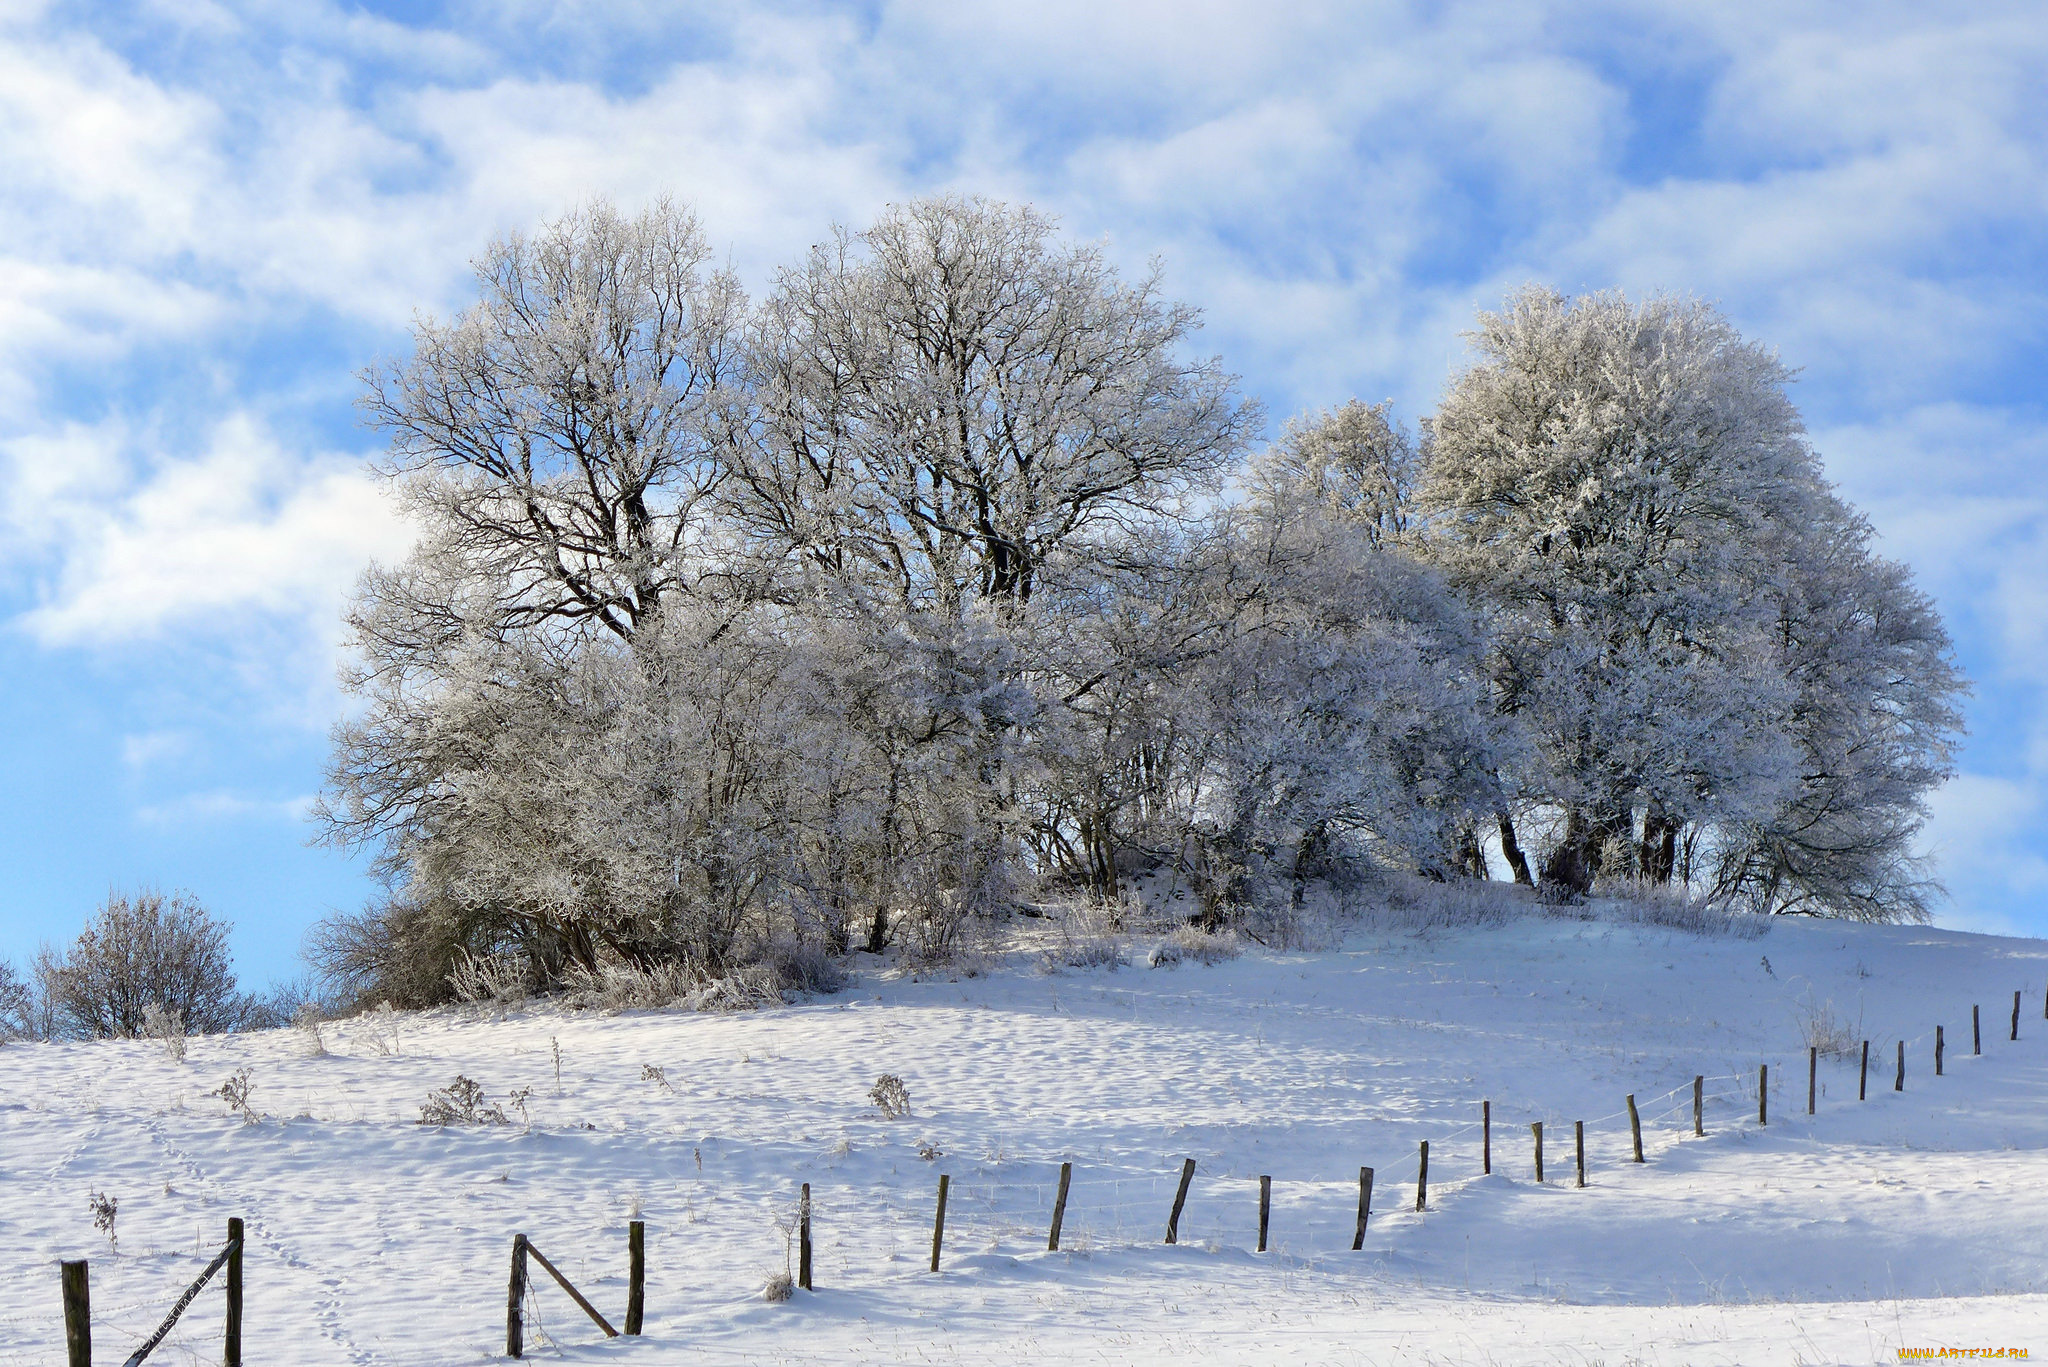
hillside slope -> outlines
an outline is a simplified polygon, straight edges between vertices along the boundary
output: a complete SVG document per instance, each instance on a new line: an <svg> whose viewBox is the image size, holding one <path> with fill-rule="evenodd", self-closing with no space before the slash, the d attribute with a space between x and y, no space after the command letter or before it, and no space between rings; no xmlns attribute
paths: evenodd
<svg viewBox="0 0 2048 1367"><path fill-rule="evenodd" d="M1212 966L1126 967L1052 971L1025 949L982 977L920 980L872 967L845 993L794 1006L731 1015L460 1011L369 1016L325 1026L322 1056L299 1031L194 1040L182 1065L148 1042L0 1048L0 1362L60 1360L57 1259L90 1256L99 1360L125 1357L218 1244L227 1215L248 1219L248 1359L279 1364L464 1363L501 1353L510 1235L524 1231L616 1321L624 1305L626 1225L636 1212L648 1223L648 1337L609 1341L542 1277L530 1356L607 1362L1018 1361L1804 1363L1897 1361L1900 1347L2048 1347L2048 942L1795 920L1756 940L1532 914L1505 924L1424 935L1356 929L1322 953L1254 953ZM814 1188L818 1291L778 1305L761 1299L763 1280L785 1269L787 1227L804 1181ZM420 1103L460 1073L499 1103L528 1088L506 1126L421 1127ZM1868 1101L1858 1102L1855 1057L1822 1060L1817 1117L1806 1117L1806 1030L1827 1013L1873 1047ZM209 1288L153 1362L217 1360L222 1298ZM904 1079L913 1114L890 1122L866 1097L878 1073ZM952 1178L942 1272L927 1271L936 1177ZM1061 1252L1044 1251L1060 1161L1075 1164ZM1160 1243L1183 1157L1199 1163L1175 1247ZM244 1068L258 1121L232 1117L213 1092ZM89 1191L118 1197L118 1253L90 1225ZM1351 1249L1361 1165L1376 1169L1364 1250ZM1271 1252L1255 1253L1259 1175L1273 1177ZM1635 1095L1648 1162L1633 1164L1623 1097ZM1491 1101L1493 1175L1481 1176L1480 1100ZM1690 1133L1694 1075L1708 1076L1704 1139ZM1530 1122L1545 1124L1547 1182L1533 1182ZM1428 1209L1415 1211L1418 1144L1430 1141ZM1770 1124L1756 1125L1757 1064L1771 1066ZM1577 1189L1571 1134L1585 1120L1589 1186ZM1935 1025L1946 1027L1946 1076L1932 1076ZM1971 1056L1971 1004L1982 1006L1984 1053ZM1907 1044L1906 1090L1893 1091L1897 1040ZM2023 992L2019 1042L2007 1040L2014 991Z"/></svg>

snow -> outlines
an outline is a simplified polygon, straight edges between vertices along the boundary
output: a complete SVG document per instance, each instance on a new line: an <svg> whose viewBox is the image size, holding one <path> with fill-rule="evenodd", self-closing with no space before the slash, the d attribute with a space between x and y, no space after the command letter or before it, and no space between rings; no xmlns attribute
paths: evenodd
<svg viewBox="0 0 2048 1367"><path fill-rule="evenodd" d="M1876 1363L1912 1347L2048 1347L2048 941L1793 919L1757 940L1533 914L1496 926L1417 934L1357 929L1323 952L1253 952L1220 965L1106 969L1050 971L1027 949L975 977L922 979L872 965L846 993L750 1014L572 1013L551 1006L366 1016L325 1026L322 1056L296 1031L193 1039L182 1065L147 1041L0 1048L0 1227L16 1273L0 1284L0 1362L61 1360L57 1260L90 1258L98 1361L124 1358L218 1247L228 1215L248 1220L246 1355L263 1363L464 1363L501 1355L510 1236L523 1231L616 1322L624 1312L627 1221L648 1222L647 1336L609 1341L535 1268L528 1355L541 1360L738 1363L813 1362ZM1823 1060L1817 1117L1805 1116L1805 1024L1824 1006L1873 1045L1869 1100L1858 1103L1855 1058ZM786 1232L802 1181L814 1188L817 1292L771 1304L760 1289L792 1259ZM513 1123L443 1130L416 1124L425 1097L460 1074L480 1082ZM209 1287L152 1361L217 1361L223 1297ZM1045 1233L1060 1161L1075 1164L1061 1252L1045 1251ZM1199 1160L1177 1246L1160 1242L1182 1158ZM942 1272L926 1271L938 1173L952 1177ZM886 1121L866 1094L885 1071L908 1084L912 1115ZM231 1116L213 1092L246 1067L259 1120ZM1365 1249L1350 1250L1360 1165L1377 1170ZM1272 1251L1255 1254L1258 1175L1273 1176ZM118 1197L118 1252L91 1225L92 1190ZM1647 1163L1629 1162L1627 1093L1642 1107ZM1480 1099L1492 1100L1494 1172L1480 1175ZM1545 1122L1547 1183L1532 1182L1529 1122ZM1429 1209L1414 1211L1417 1145L1430 1141ZM1693 1075L1707 1075L1706 1138L1690 1134ZM1590 1186L1575 1187L1573 1121L1586 1121ZM1757 1064L1771 1065L1770 1123L1756 1125ZM1931 1071L1935 1024L1946 1026L1946 1076ZM1970 1054L1971 1004L1983 1007L1984 1055ZM1907 1040L1906 1090L1891 1090L1898 1039ZM2023 992L2019 1042L2007 1041L2014 990Z"/></svg>

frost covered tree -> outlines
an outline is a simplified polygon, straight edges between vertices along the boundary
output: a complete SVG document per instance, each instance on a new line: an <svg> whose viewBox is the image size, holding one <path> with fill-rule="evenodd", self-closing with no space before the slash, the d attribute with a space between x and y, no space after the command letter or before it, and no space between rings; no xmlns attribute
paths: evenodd
<svg viewBox="0 0 2048 1367"><path fill-rule="evenodd" d="M628 640L676 594L687 590L687 555L702 502L717 480L718 395L734 371L745 297L731 274L710 268L711 253L692 213L664 201L630 218L601 201L548 224L536 237L508 236L475 264L480 300L453 320L418 319L410 358L365 372L364 410L391 441L382 469L426 534L420 553L406 568L376 576L364 596L419 629L453 628L455 606L504 630L552 626L602 630Z"/></svg>
<svg viewBox="0 0 2048 1367"><path fill-rule="evenodd" d="M917 839L889 862L915 872L921 925L946 925L945 906L1001 904L1004 888L1026 875L1017 841L1028 833L1019 795L1058 727L1041 706L1059 700L1039 686L1059 671L1043 651L1065 637L1057 616L1079 600L1041 593L1045 583L1085 581L1162 519L1171 520L1188 494L1213 488L1259 422L1217 363L1184 355L1198 321L1193 309L1161 299L1156 274L1127 285L1096 248L1062 243L1044 215L984 200L942 197L895 207L862 233L841 232L782 277L749 332L749 419L733 443L722 501L758 556L776 566L780 593L830 603L877 639L896 639L917 662L911 707L861 705L847 713L866 733L889 796L885 840ZM1073 833L1042 825L1033 834L1056 859ZM877 948L885 910L876 908L868 942Z"/></svg>
<svg viewBox="0 0 2048 1367"><path fill-rule="evenodd" d="M1298 504L1313 507L1356 527L1374 549L1404 536L1415 514L1414 495L1426 452L1405 428L1391 421L1391 401L1369 406L1354 398L1332 411L1304 415L1287 423L1281 440L1253 465L1252 484L1257 502L1284 517Z"/></svg>
<svg viewBox="0 0 2048 1367"><path fill-rule="evenodd" d="M1874 554L1869 522L1832 495L1821 495L1782 540L1774 644L1794 697L1786 725L1799 754L1793 796L1763 819L1721 833L1711 861L1701 859L1701 875L1720 893L1741 895L1766 908L1829 913L1870 920L1926 919L1939 886L1917 848L1930 791L1953 774L1953 753L1963 726L1958 704L1967 687L1953 659L1951 642L1931 601L1914 585L1907 567Z"/></svg>
<svg viewBox="0 0 2048 1367"><path fill-rule="evenodd" d="M972 910L1004 902L1016 868L1018 758L1037 707L1014 619L1061 551L1108 538L1216 477L1257 419L1213 364L1180 357L1194 314L1158 299L1154 281L1126 288L1093 249L1062 247L1031 211L951 199L918 202L812 256L752 315L731 279L712 270L694 219L668 204L630 218L599 205L497 246L478 264L479 302L453 322L419 322L411 357L369 373L365 404L393 441L384 467L422 531L407 562L369 572L350 611L359 711L340 728L321 818L331 841L374 845L395 892L387 906L329 927L326 956L341 974L428 995L461 954L518 952L541 980L573 967L671 957L708 976L726 972L776 934L881 949L900 926L920 953L942 954Z"/></svg>
<svg viewBox="0 0 2048 1367"><path fill-rule="evenodd" d="M317 816L329 841L375 848L390 899L325 927L315 949L338 979L399 1001L434 1001L467 956L513 957L535 986L624 966L717 977L858 947L943 959L975 924L1043 891L1115 901L1128 871L1172 862L1197 884L1207 918L1241 920L1367 866L1486 877L1481 826L1497 828L1513 876L1534 882L1516 822L1542 836L1544 882L1582 891L1598 876L1679 877L1769 905L1886 916L1925 905L1924 875L1910 854L1925 791L1947 768L1958 683L1934 612L1821 480L1774 359L1699 304L1526 293L1480 323L1479 355L1417 441L1380 405L1352 403L1290 423L1271 451L1242 463L1261 416L1214 360L1189 354L1198 318L1028 209L950 196L907 203L811 252L751 308L686 211L664 202L631 216L599 203L496 245L477 264L478 301L452 320L420 319L409 356L366 373L365 407L391 440L380 466L420 531L408 558L367 572L349 611L352 693Z"/></svg>
<svg viewBox="0 0 2048 1367"><path fill-rule="evenodd" d="M782 277L748 334L754 423L730 453L729 505L757 538L834 576L858 576L911 607L957 614L971 598L1026 602L1049 558L1075 540L1113 532L1211 481L1236 458L1259 419L1215 362L1182 354L1199 321L1194 309L1161 299L1157 273L1127 285L1095 247L1061 243L1051 220L1026 207L947 196L894 207L863 233L841 231Z"/></svg>
<svg viewBox="0 0 2048 1367"><path fill-rule="evenodd" d="M1786 390L1791 372L1705 304L1662 296L1637 304L1613 293L1572 299L1532 287L1479 319L1476 363L1455 379L1440 405L1418 500L1432 557L1487 611L1495 707L1521 728L1530 756L1511 777L1514 798L1557 819L1542 871L1546 884L1581 893L1600 875L1669 879L1689 833L1771 830L1817 792L1809 764L1823 760L1815 710L1842 709L1834 724L1880 730L1899 696L1878 697L1865 680L1841 695L1813 691L1827 669L1788 621L1815 608L1802 585L1802 538L1837 510ZM1915 627L1930 656L1905 684L1915 723L1893 731L1892 772L1919 794L1944 771L1956 681L1938 625L1923 617ZM1831 578L1848 611L1896 617L1907 604L1877 573ZM1815 901L1834 910L1873 910L1837 888ZM1890 811L1881 825L1899 832L1897 790L1864 812ZM1889 914L1911 914L1908 897Z"/></svg>
<svg viewBox="0 0 2048 1367"><path fill-rule="evenodd" d="M377 943L405 942L409 958L437 961L512 939L543 963L590 960L597 951L588 911L604 882L592 876L570 897L556 878L513 885L490 870L551 840L570 812L536 804L535 778L552 761L566 783L585 771L583 744L612 720L611 701L590 683L623 654L645 671L661 652L637 651L717 561L695 554L706 497L717 484L722 391L734 371L745 300L731 275L717 271L693 215L665 201L630 217L601 202L494 246L476 265L479 300L453 320L419 319L410 357L365 373L364 408L392 441L381 468L421 532L407 561L367 572L348 615L355 654L344 681L363 705L337 732L327 794L316 814L330 842L376 846L395 899L332 944L336 961L378 971Z"/></svg>

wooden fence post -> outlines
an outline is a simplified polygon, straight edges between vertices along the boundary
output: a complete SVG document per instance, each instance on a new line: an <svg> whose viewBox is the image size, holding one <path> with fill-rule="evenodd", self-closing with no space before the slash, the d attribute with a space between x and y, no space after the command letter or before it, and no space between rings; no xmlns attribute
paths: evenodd
<svg viewBox="0 0 2048 1367"><path fill-rule="evenodd" d="M1937 1077L1942 1076L1944 1064L1943 1059L1945 1046L1942 1026L1937 1025L1935 1029L1935 1073Z"/></svg>
<svg viewBox="0 0 2048 1367"><path fill-rule="evenodd" d="M1374 1171L1371 1167L1361 1167L1359 1180L1360 1192L1358 1214L1354 1237L1353 1252L1362 1250L1369 1218Z"/></svg>
<svg viewBox="0 0 2048 1367"><path fill-rule="evenodd" d="M814 1289L813 1284L812 1201L810 1184L806 1181L801 1187L800 1202L799 1254L799 1287L807 1291ZM638 1333L636 1327L628 1333Z"/></svg>
<svg viewBox="0 0 2048 1367"><path fill-rule="evenodd" d="M1420 1150L1416 1201L1415 1210L1421 1213L1426 1207L1429 1146L1428 1141L1420 1141Z"/></svg>
<svg viewBox="0 0 2048 1367"><path fill-rule="evenodd" d="M1972 1009L1973 1056L1981 1054L1981 1041L1980 1008L1977 1004L1973 1004Z"/></svg>
<svg viewBox="0 0 2048 1367"><path fill-rule="evenodd" d="M1069 1191L1072 1167L1071 1161L1062 1162L1059 1182L1049 1235L1048 1251L1058 1251L1063 1218Z"/></svg>
<svg viewBox="0 0 2048 1367"><path fill-rule="evenodd" d="M1584 1133L1584 1121L1575 1121L1575 1145L1577 1172L1577 1184L1581 1189L1586 1186L1586 1175Z"/></svg>
<svg viewBox="0 0 2048 1367"><path fill-rule="evenodd" d="M1260 1186L1259 1207L1258 1240L1257 1251L1261 1253L1267 1251L1270 1209L1271 1185L1272 1180L1270 1175L1262 1175L1259 1180Z"/></svg>
<svg viewBox="0 0 2048 1367"><path fill-rule="evenodd" d="M243 1219L232 1217L226 1223L230 1250L225 1270L225 1288L224 1367L242 1367L243 1287L243 1254L244 1224Z"/></svg>
<svg viewBox="0 0 2048 1367"><path fill-rule="evenodd" d="M949 1184L949 1175L941 1174L938 1183L931 1257L929 1270L935 1272L939 1271Z"/></svg>
<svg viewBox="0 0 2048 1367"><path fill-rule="evenodd" d="M1490 1153L1490 1100L1482 1101L1482 1173L1490 1175L1491 1170Z"/></svg>
<svg viewBox="0 0 2048 1367"><path fill-rule="evenodd" d="M1897 1046L1897 1057L1895 1083L1895 1092L1902 1092L1905 1078L1905 1056L1904 1041L1900 1040Z"/></svg>
<svg viewBox="0 0 2048 1367"><path fill-rule="evenodd" d="M1543 1127L1542 1122L1533 1122L1531 1126L1534 1139L1535 1181L1540 1185L1544 1180L1543 1141Z"/></svg>
<svg viewBox="0 0 2048 1367"><path fill-rule="evenodd" d="M60 1277L64 1316L68 1367L91 1367L91 1349L88 1262L84 1260L61 1262Z"/></svg>
<svg viewBox="0 0 2048 1367"><path fill-rule="evenodd" d="M1817 1083L1817 1061L1818 1051L1817 1046L1809 1046L1809 1082L1808 1113L1810 1117L1816 1113Z"/></svg>
<svg viewBox="0 0 2048 1367"><path fill-rule="evenodd" d="M527 1282L527 1237L523 1234L514 1234L507 1304L506 1356L515 1359L523 1358L523 1305Z"/></svg>
<svg viewBox="0 0 2048 1367"><path fill-rule="evenodd" d="M2014 1002L2011 1020L2011 1027L2010 1040L2016 1043L2018 1036L2018 1028L2021 1005L2021 991L2015 991Z"/></svg>
<svg viewBox="0 0 2048 1367"><path fill-rule="evenodd" d="M1759 1096L1758 1117L1760 1126L1767 1125L1768 1071L1768 1064L1761 1064L1759 1070Z"/></svg>
<svg viewBox="0 0 2048 1367"><path fill-rule="evenodd" d="M1867 1081L1869 1061L1869 1040L1862 1041L1861 1061L1859 1075L1859 1101L1867 1100Z"/></svg>
<svg viewBox="0 0 2048 1367"><path fill-rule="evenodd" d="M634 1220L629 1222L628 1236L629 1270L628 1298L623 1333L629 1336L639 1336L643 1333L645 1288L645 1221ZM810 1288L809 1188L806 1182L803 1190L799 1268L800 1284L805 1290Z"/></svg>
<svg viewBox="0 0 2048 1367"><path fill-rule="evenodd" d="M1703 1076L1696 1075L1693 1086L1693 1112L1696 1137L1704 1137L1703 1118Z"/></svg>
<svg viewBox="0 0 2048 1367"><path fill-rule="evenodd" d="M1184 1163L1176 1196L1171 1211L1164 1242L1170 1244L1177 1244L1178 1222L1182 1214L1196 1164L1194 1158L1187 1158Z"/></svg>
<svg viewBox="0 0 2048 1367"><path fill-rule="evenodd" d="M1628 1094L1626 1099L1632 1135L1634 1161L1638 1163L1644 1162L1640 1121L1637 1106L1633 1094Z"/></svg>

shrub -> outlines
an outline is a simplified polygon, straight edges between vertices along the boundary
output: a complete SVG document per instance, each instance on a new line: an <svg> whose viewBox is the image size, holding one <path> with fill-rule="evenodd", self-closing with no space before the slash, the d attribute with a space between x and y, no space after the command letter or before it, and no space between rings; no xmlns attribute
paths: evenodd
<svg viewBox="0 0 2048 1367"><path fill-rule="evenodd" d="M109 1241L111 1251L117 1251L116 1222L118 1206L117 1198L93 1189L89 1195L89 1209L95 1229L105 1234Z"/></svg>
<svg viewBox="0 0 2048 1367"><path fill-rule="evenodd" d="M1191 925L1177 928L1171 935L1154 946L1147 957L1148 966L1155 968L1175 966L1183 962L1195 962L1206 966L1234 959L1242 953L1242 946L1236 934L1228 930L1210 933Z"/></svg>
<svg viewBox="0 0 2048 1367"><path fill-rule="evenodd" d="M511 1006L524 1002L532 988L530 966L524 956L513 954L476 955L465 951L449 974L448 983L456 999L466 1003Z"/></svg>
<svg viewBox="0 0 2048 1367"><path fill-rule="evenodd" d="M484 1089L477 1083L459 1074L449 1086L429 1093L418 1124L439 1126L458 1125L503 1125L509 1123L502 1109L486 1102Z"/></svg>
<svg viewBox="0 0 2048 1367"><path fill-rule="evenodd" d="M360 1009L386 1000L406 1009L444 1004L454 995L449 979L467 954L491 952L499 944L498 927L488 916L432 900L400 896L358 912L337 913L316 924L307 936L306 953L317 971L347 1003Z"/></svg>
<svg viewBox="0 0 2048 1367"><path fill-rule="evenodd" d="M747 960L768 970L780 992L793 991L820 995L834 993L847 986L847 974L840 962L822 945L812 941L788 937L775 937L751 946L746 956Z"/></svg>
<svg viewBox="0 0 2048 1367"><path fill-rule="evenodd" d="M772 969L763 964L750 964L722 977L703 983L683 998L681 1004L689 1010L708 1012L751 1010L781 1004L783 999Z"/></svg>
<svg viewBox="0 0 2048 1367"><path fill-rule="evenodd" d="M160 1041L168 1057L175 1063L182 1063L185 1059L187 1044L187 1034L182 1013L173 1008L166 1008L153 1002L145 1005L143 1033L148 1037Z"/></svg>
<svg viewBox="0 0 2048 1367"><path fill-rule="evenodd" d="M794 1289L794 1279L786 1272L778 1272L770 1275L765 1281L762 1294L764 1300L773 1303L786 1302L792 1298Z"/></svg>
<svg viewBox="0 0 2048 1367"><path fill-rule="evenodd" d="M1804 1043L1828 1058L1847 1058L1856 1055L1861 1039L1860 1025L1852 1025L1835 1015L1832 1002L1817 1003L1810 995L1798 1022L1800 1033Z"/></svg>
<svg viewBox="0 0 2048 1367"><path fill-rule="evenodd" d="M1049 966L1085 969L1106 968L1113 971L1129 962L1120 928L1120 907L1098 904L1070 907L1058 917L1059 944L1048 954Z"/></svg>
<svg viewBox="0 0 2048 1367"><path fill-rule="evenodd" d="M202 1034L240 1028L249 1014L249 1002L238 994L226 944L230 926L215 919L187 894L164 895L147 890L136 895L111 894L67 952L43 951L38 957L35 975L61 1029L79 1036L133 1038L146 1032L145 1012L152 1005L179 1015L187 1029Z"/></svg>
<svg viewBox="0 0 2048 1367"><path fill-rule="evenodd" d="M907 1090L901 1078L892 1074L884 1074L877 1078L868 1095L873 1102L881 1111L885 1119L894 1120L909 1116L910 1106Z"/></svg>
<svg viewBox="0 0 2048 1367"><path fill-rule="evenodd" d="M10 961L0 960L0 1042L17 1039L30 1039L38 1037L37 996L28 984L22 981Z"/></svg>
<svg viewBox="0 0 2048 1367"><path fill-rule="evenodd" d="M240 1113L246 1121L252 1121L256 1118L251 1106L253 1086L248 1069L241 1069L211 1094L224 1102L232 1113Z"/></svg>
<svg viewBox="0 0 2048 1367"><path fill-rule="evenodd" d="M1620 899L1616 912L1617 919L1634 924L1653 925L1694 935L1752 940L1767 935L1773 925L1770 916L1735 910L1725 903L1693 895L1679 884L1659 885L1630 881L1613 889Z"/></svg>
<svg viewBox="0 0 2048 1367"><path fill-rule="evenodd" d="M299 1006L292 1019L292 1026L300 1034L306 1057L324 1057L327 1052L320 1028L322 1017L318 1009L310 1004Z"/></svg>

